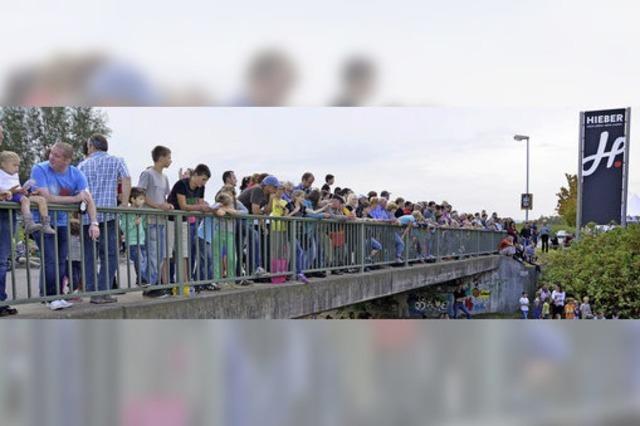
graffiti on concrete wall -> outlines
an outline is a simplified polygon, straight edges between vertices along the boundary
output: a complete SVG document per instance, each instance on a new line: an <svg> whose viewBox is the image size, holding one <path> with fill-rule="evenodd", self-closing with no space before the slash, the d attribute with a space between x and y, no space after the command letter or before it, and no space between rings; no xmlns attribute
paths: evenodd
<svg viewBox="0 0 640 426"><path fill-rule="evenodd" d="M471 312L476 313L484 313L490 311L490 304L491 292L487 289L482 289L476 284L470 292L470 296L466 299L471 306L467 306Z"/></svg>
<svg viewBox="0 0 640 426"><path fill-rule="evenodd" d="M449 293L431 292L422 291L424 292L412 292L407 295L407 304L410 317L429 318L438 318L447 313L451 304L451 298Z"/></svg>

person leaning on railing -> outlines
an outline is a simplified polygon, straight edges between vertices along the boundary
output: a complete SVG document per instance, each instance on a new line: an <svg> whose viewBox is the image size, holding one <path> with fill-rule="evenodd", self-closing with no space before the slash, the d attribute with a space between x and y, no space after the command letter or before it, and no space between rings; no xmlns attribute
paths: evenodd
<svg viewBox="0 0 640 426"><path fill-rule="evenodd" d="M266 272L263 265L269 265L269 260L264 257L269 254L268 245L269 245L268 232L262 219L255 222L252 228L247 220L245 234L247 239L248 265L249 274L262 275ZM272 206L269 202L271 194L275 193L280 184L279 180L274 176L268 175L257 185L246 189L238 196L238 200L245 206L251 215L264 216L270 214ZM264 247L261 243L261 239L266 242L267 247Z"/></svg>
<svg viewBox="0 0 640 426"><path fill-rule="evenodd" d="M104 213L100 212L95 219L83 218L83 224L85 233L84 244L85 266L86 279L85 288L87 292L110 290L118 267L118 228L116 218L113 213ZM131 185L131 181L128 169L123 159L108 154L109 143L103 135L94 134L87 141L87 158L79 164L78 169L86 176L89 190L94 198L96 206L102 208L116 208L118 203L117 182L120 181L122 186L122 200L129 200ZM117 299L109 295L91 296L90 302L96 304L116 303ZM101 227L103 232L95 238L96 246L93 245L88 230L97 226ZM100 268L96 270L99 258ZM129 203L125 202L124 207Z"/></svg>
<svg viewBox="0 0 640 426"><path fill-rule="evenodd" d="M498 247L499 253L499 254L507 256L511 256L515 255L516 251L516 249L514 244L513 237L510 235L506 235L501 241Z"/></svg>
<svg viewBox="0 0 640 426"><path fill-rule="evenodd" d="M174 206L166 201L171 189L168 178L164 172L172 163L172 153L169 148L158 145L151 152L153 165L141 173L137 187L145 189L145 197L146 207L165 212L173 211ZM146 237L148 268L148 280L150 285L168 284L169 279L168 256L166 249L166 233L165 216L157 215L151 215L147 216L148 223L148 233ZM148 289L142 294L151 297L168 297L169 294L167 290Z"/></svg>
<svg viewBox="0 0 640 426"><path fill-rule="evenodd" d="M74 149L70 144L59 142L52 146L48 161L42 162L33 166L30 178L34 181L34 192L44 197L49 204L73 204L86 202L90 225L86 228L87 241L96 241L100 236L100 230L98 226L96 207L88 186L87 178L83 172L71 165ZM62 293L62 289L56 287L56 283L62 283L66 274L68 249L67 232L68 221L66 212L50 212L57 234L51 235L38 232L33 235L44 257L44 264L40 274L40 288L41 296L51 296ZM48 306L54 310L70 307L71 303L59 299L51 302ZM58 272L56 276L56 265ZM35 212L34 216L39 214Z"/></svg>
<svg viewBox="0 0 640 426"><path fill-rule="evenodd" d="M207 212L211 211L209 207L204 200L206 185L211 176L210 168L203 164L199 164L187 177L176 182L173 187L167 200L172 205L175 210L186 212ZM179 223L175 223L176 218L170 215L169 220L169 228L167 231L168 247L169 253L174 253L173 257L176 263L182 261L184 273L181 281L186 282L190 281L190 275L189 270L191 265L189 261L189 251L195 252L195 246L190 248L192 237L190 240L190 226L187 221L197 222L194 216L189 217L183 216ZM181 253L178 253L178 238L181 242Z"/></svg>

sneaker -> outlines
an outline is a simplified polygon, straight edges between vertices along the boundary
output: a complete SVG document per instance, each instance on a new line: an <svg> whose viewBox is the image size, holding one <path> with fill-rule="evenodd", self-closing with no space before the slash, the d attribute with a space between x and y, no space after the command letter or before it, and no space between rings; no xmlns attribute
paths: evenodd
<svg viewBox="0 0 640 426"><path fill-rule="evenodd" d="M221 290L220 286L216 283L212 283L204 286L203 289L206 291L217 291Z"/></svg>
<svg viewBox="0 0 640 426"><path fill-rule="evenodd" d="M260 276L266 274L266 272L264 268L260 267L258 267L255 272L256 277L257 276Z"/></svg>
<svg viewBox="0 0 640 426"><path fill-rule="evenodd" d="M31 223L27 223L24 228L25 234L30 235L36 232L41 231L43 230L43 226L41 224Z"/></svg>
<svg viewBox="0 0 640 426"><path fill-rule="evenodd" d="M5 307L0 307L0 317L15 315L18 313L17 309L13 308L9 306L3 306Z"/></svg>
<svg viewBox="0 0 640 426"><path fill-rule="evenodd" d="M60 302L60 303L63 307L63 309L65 309L69 308L73 306L73 303L67 301L67 300L62 299L58 301Z"/></svg>
<svg viewBox="0 0 640 426"><path fill-rule="evenodd" d="M97 304L103 304L116 303L117 299L109 295L105 295L107 296L95 296L91 297L90 302L90 303Z"/></svg>
<svg viewBox="0 0 640 426"><path fill-rule="evenodd" d="M309 284L310 281L309 280L304 274L298 274L297 276L297 280L303 282L305 284Z"/></svg>
<svg viewBox="0 0 640 426"><path fill-rule="evenodd" d="M47 304L50 310L56 311L57 310L65 309L65 305L62 302L64 301L60 300L55 300Z"/></svg>
<svg viewBox="0 0 640 426"><path fill-rule="evenodd" d="M154 297L158 299L163 299L168 298L172 295L170 289L161 289L156 292Z"/></svg>
<svg viewBox="0 0 640 426"><path fill-rule="evenodd" d="M55 228L54 230L49 224L43 225L45 226L40 225L41 227L42 232L45 234L49 234L51 234L49 235L56 234Z"/></svg>

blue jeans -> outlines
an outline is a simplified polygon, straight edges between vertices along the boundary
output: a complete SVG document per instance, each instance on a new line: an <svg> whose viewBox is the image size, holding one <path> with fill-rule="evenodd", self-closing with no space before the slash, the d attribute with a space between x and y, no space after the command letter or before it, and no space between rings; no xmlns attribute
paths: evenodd
<svg viewBox="0 0 640 426"><path fill-rule="evenodd" d="M456 319L457 317L458 310L462 310L465 314L467 318L467 319L471 319L471 315L470 313L463 302L457 302L457 300L454 304L453 314L453 318Z"/></svg>
<svg viewBox="0 0 640 426"><path fill-rule="evenodd" d="M524 320L528 319L528 311L521 311L522 317L522 319L526 319Z"/></svg>
<svg viewBox="0 0 640 426"><path fill-rule="evenodd" d="M0 211L0 229L3 229L0 233L0 302L7 300L6 287L6 274L9 268L9 259L11 255L11 244L13 236L9 233L10 226L9 215L8 211ZM16 230L16 215L14 212L12 219L13 225L12 223L14 234Z"/></svg>
<svg viewBox="0 0 640 426"><path fill-rule="evenodd" d="M197 273L195 268L197 259L196 257L197 251L198 237L197 232L199 221L194 222L196 223L189 223L189 237L188 239L190 247L189 255L189 265L191 273L191 279L194 280L197 278Z"/></svg>
<svg viewBox="0 0 640 426"><path fill-rule="evenodd" d="M296 239L295 244L296 242L296 274L298 275L302 274L304 269L306 269L304 263L305 258L304 251L300 242L301 241Z"/></svg>
<svg viewBox="0 0 640 426"><path fill-rule="evenodd" d="M195 279L199 281L212 280L214 276L213 254L211 245L204 239L198 238L199 245L198 274Z"/></svg>
<svg viewBox="0 0 640 426"><path fill-rule="evenodd" d="M378 251L382 251L383 247L381 243L377 240L375 238L371 237L370 240L370 251L374 251L372 250Z"/></svg>
<svg viewBox="0 0 640 426"><path fill-rule="evenodd" d="M89 225L84 225L84 245L86 281L85 286L86 291L91 292L96 290L101 291L111 289L118 265L118 236L116 232L116 220L100 223L100 237L95 242L95 253L94 250L94 242L89 235ZM98 266L98 258L100 262L99 272L93 268ZM97 271L97 285L96 287L95 276Z"/></svg>
<svg viewBox="0 0 640 426"><path fill-rule="evenodd" d="M58 257L56 260L56 235L52 234L44 234L37 232L33 234L35 240L38 245L44 260L43 268L40 273L40 293L41 297L59 294L56 288L56 280L61 286L66 273L68 248L67 239L67 226L55 226L57 233L57 243ZM58 269L58 273L56 276L56 264Z"/></svg>
<svg viewBox="0 0 640 426"><path fill-rule="evenodd" d="M136 283L139 284L148 282L147 275L147 264L146 245L129 245L130 254L129 252L129 258L133 263L137 278Z"/></svg>
<svg viewBox="0 0 640 426"><path fill-rule="evenodd" d="M396 259L400 259L403 258L403 255L405 247L404 241L399 233L394 233L395 241L396 255Z"/></svg>
<svg viewBox="0 0 640 426"><path fill-rule="evenodd" d="M303 259L304 265L302 269L304 270L309 269L314 269L317 256L317 249L318 251L317 243L313 234L308 232L303 234L302 241L301 247L303 251Z"/></svg>
<svg viewBox="0 0 640 426"><path fill-rule="evenodd" d="M245 228L245 233L247 240L246 244L247 250L248 267L247 274L251 275L255 272L257 268L262 266L261 245L261 234L258 229L247 221Z"/></svg>
<svg viewBox="0 0 640 426"><path fill-rule="evenodd" d="M160 270L163 262L166 257L166 232L164 224L150 224L148 226L149 232L147 236L147 247L146 251L147 255L147 273L148 283L154 285L160 282L161 271Z"/></svg>

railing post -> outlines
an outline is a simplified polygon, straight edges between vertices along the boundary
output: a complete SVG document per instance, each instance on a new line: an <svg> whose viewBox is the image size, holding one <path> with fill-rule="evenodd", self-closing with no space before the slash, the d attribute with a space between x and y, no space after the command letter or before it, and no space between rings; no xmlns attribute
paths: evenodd
<svg viewBox="0 0 640 426"><path fill-rule="evenodd" d="M480 256L480 245L481 233L484 231L476 230L477 236L477 247L476 256Z"/></svg>
<svg viewBox="0 0 640 426"><path fill-rule="evenodd" d="M366 251L365 230L365 223L361 221L358 225L358 244L360 248L359 265L360 263L360 272L364 274L365 268Z"/></svg>
<svg viewBox="0 0 640 426"><path fill-rule="evenodd" d="M174 217L174 230L175 234L174 243L174 259L175 265L176 281L178 285L178 295L184 295L184 277L182 251L182 222L183 216L181 212L177 212ZM168 253L168 258L170 259L172 253Z"/></svg>
<svg viewBox="0 0 640 426"><path fill-rule="evenodd" d="M410 235L409 235L411 231L409 227L412 225L410 223L408 226L407 224L407 229L401 229L404 235L403 237L404 239L404 254L405 262L404 260L405 267L408 267L409 263L409 255L410 247L409 245Z"/></svg>
<svg viewBox="0 0 640 426"><path fill-rule="evenodd" d="M287 229L289 230L289 244L290 268L292 280L297 279L296 270L296 262L297 248L295 234L295 226L296 222L292 219L287 220L289 221Z"/></svg>

